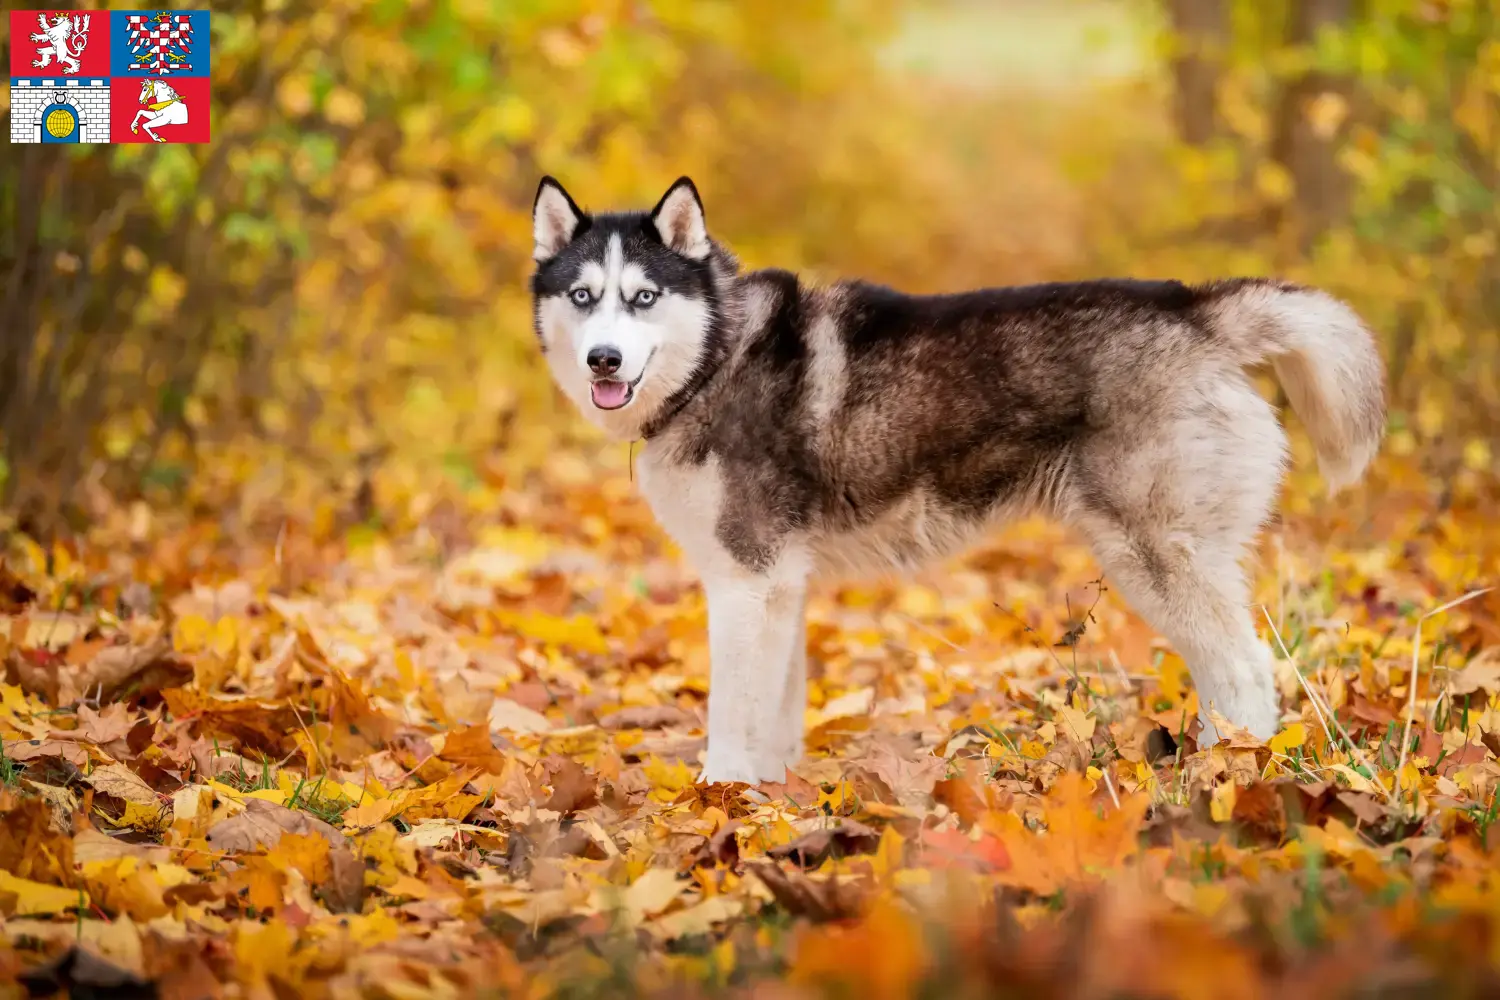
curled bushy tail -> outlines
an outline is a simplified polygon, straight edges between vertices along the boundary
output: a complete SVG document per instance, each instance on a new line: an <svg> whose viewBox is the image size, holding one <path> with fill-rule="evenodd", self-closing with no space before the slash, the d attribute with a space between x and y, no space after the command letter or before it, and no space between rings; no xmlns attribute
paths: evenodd
<svg viewBox="0 0 1500 1000"><path fill-rule="evenodd" d="M1213 284L1204 289L1210 325L1248 367L1270 360L1293 408L1314 443L1321 471L1331 494L1358 481L1377 451L1385 428L1385 371L1373 336L1350 307L1321 291L1287 283L1259 279L1239 279Z"/></svg>

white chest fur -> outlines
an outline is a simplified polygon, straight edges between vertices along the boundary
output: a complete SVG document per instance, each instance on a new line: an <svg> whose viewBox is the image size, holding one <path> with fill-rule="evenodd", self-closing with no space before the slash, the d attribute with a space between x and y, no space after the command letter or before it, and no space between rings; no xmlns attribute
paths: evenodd
<svg viewBox="0 0 1500 1000"><path fill-rule="evenodd" d="M718 538L717 528L723 506L723 483L717 458L712 456L705 462L697 466L664 461L659 451L648 444L640 455L637 465L640 488L660 525L680 548L701 577L731 572L730 556Z"/></svg>

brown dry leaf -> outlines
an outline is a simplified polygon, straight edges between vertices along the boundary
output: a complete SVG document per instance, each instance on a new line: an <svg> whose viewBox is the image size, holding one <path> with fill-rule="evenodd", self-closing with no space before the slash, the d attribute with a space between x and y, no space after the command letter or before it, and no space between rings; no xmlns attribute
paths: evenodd
<svg viewBox="0 0 1500 1000"><path fill-rule="evenodd" d="M438 756L443 760L456 765L473 768L492 774L501 774L504 770L506 757L495 746L494 739L487 727L482 725L473 725L448 733Z"/></svg>
<svg viewBox="0 0 1500 1000"><path fill-rule="evenodd" d="M862 908L867 894L853 882L832 877L816 880L798 871L787 871L771 863L754 863L746 866L770 891L780 905L794 915L807 917L816 922L847 919L857 914Z"/></svg>
<svg viewBox="0 0 1500 1000"><path fill-rule="evenodd" d="M632 706L599 716L598 723L601 727L608 730L635 729L653 729L681 725L695 724L696 720L688 713L673 705L655 705L653 706Z"/></svg>
<svg viewBox="0 0 1500 1000"><path fill-rule="evenodd" d="M851 761L852 765L863 768L881 779L895 796L895 801L905 806L921 806L930 801L934 785L947 772L948 762L943 758L930 755L902 754L883 742L875 746L867 756Z"/></svg>
<svg viewBox="0 0 1500 1000"><path fill-rule="evenodd" d="M4 741L3 745L4 757L21 763L50 757L59 758L80 769L86 767L89 759L88 751L72 739L48 739L46 740L28 740Z"/></svg>
<svg viewBox="0 0 1500 1000"><path fill-rule="evenodd" d="M68 949L54 958L26 971L17 980L34 995L109 996L152 996L151 986L140 972L96 952L93 947L80 945Z"/></svg>
<svg viewBox="0 0 1500 1000"><path fill-rule="evenodd" d="M77 884L73 838L56 836L53 809L39 797L23 796L9 789L0 789L0 870L20 878L67 886Z"/></svg>
<svg viewBox="0 0 1500 1000"><path fill-rule="evenodd" d="M362 909L365 892L365 865L349 847L334 847L329 854L330 870L328 878L321 886L323 897L328 908L335 913L359 913Z"/></svg>
<svg viewBox="0 0 1500 1000"><path fill-rule="evenodd" d="M565 815L577 810L588 808L597 802L597 779L571 758L555 754L543 762L546 783L552 786L553 791L542 807Z"/></svg>
<svg viewBox="0 0 1500 1000"><path fill-rule="evenodd" d="M185 682L191 675L191 668L175 657L169 637L161 636L142 646L118 645L103 649L67 679L70 687L80 694L91 693L106 701L116 698L128 687L134 695L153 693Z"/></svg>
<svg viewBox="0 0 1500 1000"><path fill-rule="evenodd" d="M781 782L763 781L757 787L772 800L785 799L798 805L805 806L818 801L820 794L818 787L787 768L785 772L785 780Z"/></svg>
<svg viewBox="0 0 1500 1000"><path fill-rule="evenodd" d="M1388 818L1390 812L1378 798L1371 794L1355 792L1339 792L1336 796L1338 801L1350 810L1358 820L1366 824L1377 824Z"/></svg>
<svg viewBox="0 0 1500 1000"><path fill-rule="evenodd" d="M854 820L844 817L828 828L809 832L786 844L773 848L767 855L779 860L790 860L804 869L817 868L828 856L841 857L874 851L880 843L880 832Z"/></svg>
<svg viewBox="0 0 1500 1000"><path fill-rule="evenodd" d="M1285 832L1286 826L1285 807L1280 785L1262 781L1258 781L1248 786L1238 789L1232 812L1232 819L1274 842L1278 842Z"/></svg>
<svg viewBox="0 0 1500 1000"><path fill-rule="evenodd" d="M77 711L78 727L71 731L54 731L53 736L57 738L76 738L102 745L127 737L138 721L127 709L123 703L117 702L107 706L101 711L96 711L85 705L80 705Z"/></svg>
<svg viewBox="0 0 1500 1000"><path fill-rule="evenodd" d="M52 824L54 832L67 836L72 835L72 816L79 808L79 798L67 788L36 782L26 779L23 784L52 808Z"/></svg>
<svg viewBox="0 0 1500 1000"><path fill-rule="evenodd" d="M99 792L129 803L151 806L160 805L160 800L156 792L135 772L120 764L110 764L94 768L84 779Z"/></svg>
<svg viewBox="0 0 1500 1000"><path fill-rule="evenodd" d="M275 849L285 834L305 835L318 834L335 847L341 847L346 843L343 834L327 823L308 814L260 799L249 798L244 801L245 811L216 822L207 831L207 839L216 849L236 853L246 853Z"/></svg>

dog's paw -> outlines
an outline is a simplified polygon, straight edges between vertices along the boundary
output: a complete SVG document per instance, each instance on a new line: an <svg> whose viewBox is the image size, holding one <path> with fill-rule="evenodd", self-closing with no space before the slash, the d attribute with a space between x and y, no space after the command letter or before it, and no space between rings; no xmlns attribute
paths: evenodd
<svg viewBox="0 0 1500 1000"><path fill-rule="evenodd" d="M1269 740L1280 728L1280 716L1279 705L1273 696L1245 700L1242 704L1231 706L1229 713L1219 710L1218 714L1229 726L1244 730L1257 739L1263 741ZM1206 709L1198 715L1203 727L1197 741L1200 747L1212 746L1224 736Z"/></svg>

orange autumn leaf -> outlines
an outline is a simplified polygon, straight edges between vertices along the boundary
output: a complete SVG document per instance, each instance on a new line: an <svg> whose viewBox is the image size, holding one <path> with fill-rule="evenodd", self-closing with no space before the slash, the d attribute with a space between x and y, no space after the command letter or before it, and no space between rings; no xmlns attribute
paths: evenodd
<svg viewBox="0 0 1500 1000"><path fill-rule="evenodd" d="M1003 882L1047 896L1080 881L1096 881L1117 870L1140 851L1139 834L1149 800L1144 794L1127 797L1119 808L1095 795L1085 777L1071 772L1061 776L1041 807L1046 830L1031 832L1014 813L988 814L981 825L999 839L1011 859L1011 865L1000 877Z"/></svg>

